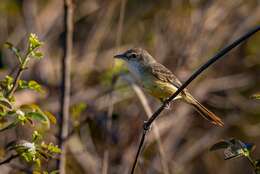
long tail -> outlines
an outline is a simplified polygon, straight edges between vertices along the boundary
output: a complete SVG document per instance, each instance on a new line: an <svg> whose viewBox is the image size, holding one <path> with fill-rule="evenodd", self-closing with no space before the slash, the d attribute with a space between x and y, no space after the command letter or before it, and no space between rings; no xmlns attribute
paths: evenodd
<svg viewBox="0 0 260 174"><path fill-rule="evenodd" d="M210 111L200 103L194 98L193 97L192 95L187 92L184 92L186 93L182 95L182 98L188 103L195 107L195 108L198 112L202 116L209 121L214 124L222 127L224 126L224 124L220 118Z"/></svg>

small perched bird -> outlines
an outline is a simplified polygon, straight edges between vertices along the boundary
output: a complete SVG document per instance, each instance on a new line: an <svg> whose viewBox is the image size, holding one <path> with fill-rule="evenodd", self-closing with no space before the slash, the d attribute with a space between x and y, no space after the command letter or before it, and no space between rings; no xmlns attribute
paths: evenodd
<svg viewBox="0 0 260 174"><path fill-rule="evenodd" d="M156 61L146 50L139 48L134 48L128 50L122 54L116 55L114 57L124 60L127 64L128 68L130 71L142 85L145 90L153 96L163 102L173 94L182 84L175 76L171 71L161 64ZM223 126L224 124L219 117L218 117L210 111L200 103L185 89L174 99L180 99L193 106L199 113L199 114L212 123L219 126Z"/></svg>

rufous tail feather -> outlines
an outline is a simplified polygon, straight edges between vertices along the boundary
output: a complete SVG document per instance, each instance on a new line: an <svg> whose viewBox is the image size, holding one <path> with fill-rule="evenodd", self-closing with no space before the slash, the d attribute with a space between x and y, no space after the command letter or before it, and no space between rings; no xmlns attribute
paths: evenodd
<svg viewBox="0 0 260 174"><path fill-rule="evenodd" d="M219 126L223 127L224 125L224 124L220 118L210 111L205 107L190 94L187 92L184 93L182 97L186 102L190 104L196 109L199 114L212 123Z"/></svg>

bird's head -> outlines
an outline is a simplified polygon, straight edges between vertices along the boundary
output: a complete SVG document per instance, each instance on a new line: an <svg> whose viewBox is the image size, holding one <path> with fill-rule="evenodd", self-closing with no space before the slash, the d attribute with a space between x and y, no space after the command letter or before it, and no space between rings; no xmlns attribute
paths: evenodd
<svg viewBox="0 0 260 174"><path fill-rule="evenodd" d="M145 64L153 63L156 62L154 58L145 50L141 48L132 48L134 49L130 49L121 54L115 55L114 58L122 59L123 60L130 64L135 64L137 63L146 65Z"/></svg>

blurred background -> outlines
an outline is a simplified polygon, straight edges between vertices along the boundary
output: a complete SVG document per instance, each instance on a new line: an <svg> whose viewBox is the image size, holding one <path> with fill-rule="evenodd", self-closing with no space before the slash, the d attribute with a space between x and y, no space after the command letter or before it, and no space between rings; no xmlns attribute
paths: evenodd
<svg viewBox="0 0 260 174"><path fill-rule="evenodd" d="M191 73L219 50L236 39L250 29L260 24L260 2L256 0L143 0L76 0L74 23L74 44L72 66L72 77L70 135L68 139L67 172L71 174L78 174L82 173L91 174L128 174L137 149L142 129L143 121L154 111L159 107L160 103L151 97L142 92L128 73L122 62L113 59L113 55L134 47L144 47L161 63L167 66L183 83ZM255 159L260 158L260 102L249 97L260 90L260 35L259 32L207 70L188 87L191 93L207 107L222 118L225 124L223 128L216 127L200 117L190 106L181 102L174 102L169 110L164 111L150 131L136 169L136 174L218 174L252 173L247 160L239 159L224 161L222 152L209 152L210 146L219 140L234 137L246 142L251 142L257 145L254 154ZM42 84L46 91L45 95L40 95L30 91L21 91L16 94L17 104L36 103L55 114L58 120L59 110L62 46L64 37L63 20L63 2L59 0L0 0L0 75L1 79L6 75L12 73L17 64L16 60L12 54L2 46L6 41L13 43L22 50L26 49L27 38L30 32L36 33L44 43L42 50L44 57L41 61L32 62L29 69L23 74L23 79L33 79ZM25 125L8 131L0 136L0 146L2 150L6 144L15 139L23 139L30 138L30 127ZM26 165L17 159L0 167L1 174L14 173L21 173ZM57 142L57 138L59 123L45 133L46 141ZM55 169L55 160L50 160L43 167L49 171ZM5 157L1 153L1 159Z"/></svg>

